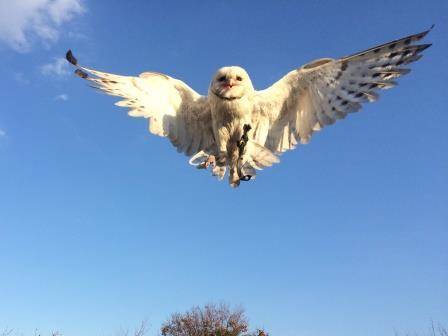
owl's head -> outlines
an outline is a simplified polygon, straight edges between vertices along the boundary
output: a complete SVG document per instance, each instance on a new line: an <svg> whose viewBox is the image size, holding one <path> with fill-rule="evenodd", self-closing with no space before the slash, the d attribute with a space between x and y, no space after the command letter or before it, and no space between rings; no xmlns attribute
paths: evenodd
<svg viewBox="0 0 448 336"><path fill-rule="evenodd" d="M220 68L215 74L210 84L209 93L223 99L237 99L242 97L254 91L253 85L247 72L242 68L238 66L229 66Z"/></svg>

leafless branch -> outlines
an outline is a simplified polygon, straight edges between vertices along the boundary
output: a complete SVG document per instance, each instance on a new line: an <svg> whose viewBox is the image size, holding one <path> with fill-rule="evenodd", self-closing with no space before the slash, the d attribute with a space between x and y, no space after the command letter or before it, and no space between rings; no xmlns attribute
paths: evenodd
<svg viewBox="0 0 448 336"><path fill-rule="evenodd" d="M0 336L10 336L12 334L13 330L13 329L6 328L0 332Z"/></svg>
<svg viewBox="0 0 448 336"><path fill-rule="evenodd" d="M161 328L161 334L164 336L269 336L264 330L257 330L256 332L248 333L248 322L243 309L239 308L231 310L228 305L222 304L218 305L210 304L203 307L194 307L188 311L182 314L176 313L172 315L170 319L163 324Z"/></svg>
<svg viewBox="0 0 448 336"><path fill-rule="evenodd" d="M144 336L147 332L147 320L143 320L138 328L136 328L134 332L134 336Z"/></svg>

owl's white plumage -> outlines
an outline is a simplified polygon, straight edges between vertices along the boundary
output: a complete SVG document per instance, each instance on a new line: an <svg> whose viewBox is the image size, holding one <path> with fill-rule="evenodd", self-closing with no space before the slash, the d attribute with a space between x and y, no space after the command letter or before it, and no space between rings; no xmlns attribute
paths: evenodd
<svg viewBox="0 0 448 336"><path fill-rule="evenodd" d="M70 51L66 58L78 67L77 74L92 82L93 86L109 94L124 98L115 105L129 108L129 116L142 117L149 119L149 132L169 138L178 151L190 156L190 163L200 168L211 167L212 173L222 179L228 170L230 186L239 186L240 180L255 176L255 171L279 162L278 155L310 140L313 133L353 112L360 111L362 103L375 101L378 97L378 90L391 88L397 84L393 79L411 71L404 66L421 58L421 52L431 44L417 44L430 30L393 41L341 59L319 59L290 72L266 90L256 91L246 71L236 66L220 68L212 78L207 96L200 95L183 82L163 74L146 72L136 77L111 74L79 66ZM249 139L241 146L241 141L246 132ZM243 131L244 125L251 125L248 132Z"/></svg>

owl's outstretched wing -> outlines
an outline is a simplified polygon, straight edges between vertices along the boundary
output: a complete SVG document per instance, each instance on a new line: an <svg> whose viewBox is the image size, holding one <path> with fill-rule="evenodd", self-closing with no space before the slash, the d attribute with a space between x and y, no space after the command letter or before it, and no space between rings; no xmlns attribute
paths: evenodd
<svg viewBox="0 0 448 336"><path fill-rule="evenodd" d="M253 120L257 120L254 130L254 136L256 141L275 153L280 153L294 148L299 143L307 143L314 131L318 131L327 125L333 124L336 120L345 118L348 113L359 111L362 103L375 101L378 97L378 90L391 88L397 84L393 79L409 73L410 69L404 67L410 63L418 60L422 57L421 52L432 44L415 44L428 34L429 30L424 32L393 41L340 59L319 59L289 73L266 90L258 91L254 97L255 104Z"/></svg>
<svg viewBox="0 0 448 336"><path fill-rule="evenodd" d="M129 108L128 114L133 117L143 117L149 119L149 131L154 134L169 138L178 151L190 156L200 151L215 152L215 142L212 129L210 108L206 97L200 95L183 82L163 74L152 72L141 73L138 77L117 75L98 71L80 66L70 50L68 50L66 57L69 62L77 67L75 74L91 82L93 87L111 95L123 98L114 105Z"/></svg>

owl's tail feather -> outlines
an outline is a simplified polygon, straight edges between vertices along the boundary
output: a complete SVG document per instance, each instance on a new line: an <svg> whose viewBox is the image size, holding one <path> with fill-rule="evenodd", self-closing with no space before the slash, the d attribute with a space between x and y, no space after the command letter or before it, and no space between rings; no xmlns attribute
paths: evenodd
<svg viewBox="0 0 448 336"><path fill-rule="evenodd" d="M270 150L263 146L253 141L249 141L244 155L243 156L242 164L242 168L249 166L253 169L260 170L271 166L276 163L280 163L279 157Z"/></svg>
<svg viewBox="0 0 448 336"><path fill-rule="evenodd" d="M271 166L275 163L277 163L281 160L271 151L265 147L260 145L252 141L248 141L247 145L239 167L240 180L244 181L248 181L256 178L256 170L260 170Z"/></svg>

